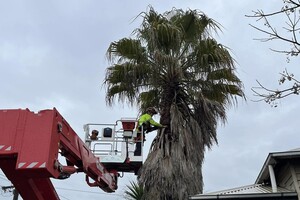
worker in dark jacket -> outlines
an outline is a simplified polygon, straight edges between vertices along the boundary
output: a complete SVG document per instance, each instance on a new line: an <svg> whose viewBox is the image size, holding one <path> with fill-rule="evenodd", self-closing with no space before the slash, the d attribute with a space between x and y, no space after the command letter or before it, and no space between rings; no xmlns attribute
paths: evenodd
<svg viewBox="0 0 300 200"><path fill-rule="evenodd" d="M98 136L99 132L98 130L93 130L90 137L91 140L98 140Z"/></svg>
<svg viewBox="0 0 300 200"><path fill-rule="evenodd" d="M141 140L142 133L143 131L143 141L145 141L145 133L147 133L151 132L160 128L164 128L167 127L163 125L155 121L154 121L152 117L156 114L158 114L158 113L155 108L151 107L150 107L146 109L146 113L140 116L139 120L138 121L138 132L136 142L137 140L136 149L134 153L135 156L139 156L141 155L141 151L142 139Z"/></svg>

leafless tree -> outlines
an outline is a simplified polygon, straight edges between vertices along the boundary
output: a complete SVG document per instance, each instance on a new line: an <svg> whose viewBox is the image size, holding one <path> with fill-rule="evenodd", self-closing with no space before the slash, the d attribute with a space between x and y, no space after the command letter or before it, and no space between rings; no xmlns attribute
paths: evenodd
<svg viewBox="0 0 300 200"><path fill-rule="evenodd" d="M298 39L300 32L300 27L299 23L300 19L300 0L283 0L283 5L276 11L266 13L262 10L253 11L253 15L246 15L247 17L251 17L256 18L259 22L263 21L263 28L250 24L250 26L259 31L267 35L267 37L259 39L260 41L265 42L275 40L279 40L290 45L289 49L270 49L273 51L286 54L288 57L288 62L291 57L300 55L300 43ZM264 86L258 81L257 82L259 86L257 87L253 87L252 90L259 99L258 101L264 101L276 107L277 105L277 100L283 98L292 94L299 94L300 88L300 82L295 78L293 74L288 73L286 69L281 73L280 72L281 77L279 80L280 85L286 84L286 82L292 83L292 86L290 84L283 89L269 89ZM278 29L279 24L274 22L277 17L283 20L284 24Z"/></svg>

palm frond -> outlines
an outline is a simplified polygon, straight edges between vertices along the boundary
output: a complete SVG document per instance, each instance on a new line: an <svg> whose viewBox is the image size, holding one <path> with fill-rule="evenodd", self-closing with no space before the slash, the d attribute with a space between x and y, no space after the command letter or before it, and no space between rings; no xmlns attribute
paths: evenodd
<svg viewBox="0 0 300 200"><path fill-rule="evenodd" d="M151 106L158 107L159 103L159 97L160 95L158 90L157 89L153 89L148 91L142 92L141 92L138 99L138 103L140 104L140 110L141 112L145 112L148 107L153 107Z"/></svg>
<svg viewBox="0 0 300 200"><path fill-rule="evenodd" d="M126 185L127 189L125 192L125 199L130 200L142 200L143 194L143 187L137 184L136 182L130 181L130 185Z"/></svg>
<svg viewBox="0 0 300 200"><path fill-rule="evenodd" d="M112 42L109 47L107 52L107 56L110 61L113 61L113 59L118 58L119 58L118 63L122 63L124 61L140 62L144 59L145 61L145 50L143 46L141 45L140 40L136 40L127 38L124 38L116 42Z"/></svg>

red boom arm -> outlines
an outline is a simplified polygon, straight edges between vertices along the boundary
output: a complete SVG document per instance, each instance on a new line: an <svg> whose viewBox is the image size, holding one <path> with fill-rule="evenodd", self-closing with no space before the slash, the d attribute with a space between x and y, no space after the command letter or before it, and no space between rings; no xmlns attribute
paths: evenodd
<svg viewBox="0 0 300 200"><path fill-rule="evenodd" d="M59 198L49 178L63 179L70 176L70 174L77 172L84 172L86 175L86 180L89 186L97 186L107 192L114 192L117 188L117 181L118 173L114 170L107 171L100 161L98 157L95 157L89 149L55 108L52 110L45 110L35 113L28 110L15 109L7 110L0 110L0 167L7 177L14 185L24 200L58 200ZM66 158L66 165L59 164L58 157L59 153ZM90 177L94 183L89 182Z"/></svg>

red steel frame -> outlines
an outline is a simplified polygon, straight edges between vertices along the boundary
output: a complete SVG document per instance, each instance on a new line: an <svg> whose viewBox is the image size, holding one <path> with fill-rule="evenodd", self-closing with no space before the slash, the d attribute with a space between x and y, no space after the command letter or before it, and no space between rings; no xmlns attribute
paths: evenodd
<svg viewBox="0 0 300 200"><path fill-rule="evenodd" d="M58 200L59 198L51 181L50 178L60 179L76 172L84 172L86 175L86 181L89 186L97 186L107 192L114 192L117 188L117 180L118 174L116 170L112 170L108 171L100 162L99 158L94 155L55 108L48 110L44 110L34 113L27 109L20 109L0 110L0 167L7 177L14 185L24 200ZM59 163L58 158L59 153L66 158L66 167ZM92 184L89 179L93 180Z"/></svg>

